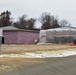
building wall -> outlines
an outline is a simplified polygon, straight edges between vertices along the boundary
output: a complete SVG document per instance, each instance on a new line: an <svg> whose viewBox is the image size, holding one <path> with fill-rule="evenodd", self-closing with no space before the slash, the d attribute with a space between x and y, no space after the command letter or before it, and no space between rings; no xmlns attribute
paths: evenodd
<svg viewBox="0 0 76 75"><path fill-rule="evenodd" d="M3 32L4 40L5 45L6 44L10 43L17 44L18 42L18 32L16 31L5 31Z"/></svg>
<svg viewBox="0 0 76 75"><path fill-rule="evenodd" d="M19 31L18 34L18 43L21 44L34 44L34 40L37 39L39 39L39 33L35 32L27 32Z"/></svg>
<svg viewBox="0 0 76 75"><path fill-rule="evenodd" d="M41 30L40 33L40 38L38 39L40 39L39 43L58 43L56 44L61 43L68 43L73 42L76 38L76 29L70 29L66 28L68 29L55 28L53 31L53 29L47 30Z"/></svg>
<svg viewBox="0 0 76 75"><path fill-rule="evenodd" d="M3 33L5 44L7 44L11 42L13 44L34 44L34 39L39 39L39 33L35 32L31 32L19 31L4 31Z"/></svg>

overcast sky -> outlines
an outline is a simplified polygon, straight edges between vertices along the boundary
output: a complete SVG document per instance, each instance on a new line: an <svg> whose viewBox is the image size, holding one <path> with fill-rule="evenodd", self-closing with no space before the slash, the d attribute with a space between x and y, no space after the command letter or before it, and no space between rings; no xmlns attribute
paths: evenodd
<svg viewBox="0 0 76 75"><path fill-rule="evenodd" d="M18 17L24 14L27 14L29 18L30 17L39 18L39 16L43 13L41 12L46 12L50 13L55 16L58 16L59 20L65 19L69 21L72 25L72 26L76 27L76 7L75 9L76 5L76 0L0 0L0 13L6 10L12 11L11 12L13 17L16 21L18 18ZM40 25L40 23L38 23L37 26L38 28Z"/></svg>

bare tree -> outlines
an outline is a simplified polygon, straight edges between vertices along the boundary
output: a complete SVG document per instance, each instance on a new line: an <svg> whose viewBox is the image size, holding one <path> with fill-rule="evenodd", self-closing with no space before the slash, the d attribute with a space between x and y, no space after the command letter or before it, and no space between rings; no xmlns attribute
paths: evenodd
<svg viewBox="0 0 76 75"><path fill-rule="evenodd" d="M71 23L64 19L60 21L60 26L63 27L68 27L66 26L70 27L71 25Z"/></svg>
<svg viewBox="0 0 76 75"><path fill-rule="evenodd" d="M13 24L15 25L13 26L24 29L26 28L27 20L26 19L27 15L23 14L25 15L23 15L17 19L19 20Z"/></svg>
<svg viewBox="0 0 76 75"><path fill-rule="evenodd" d="M51 15L49 14L51 13L44 12L46 13L42 13L42 14L39 19L39 21L42 23L42 27L40 28L44 29L55 28L59 27L58 19Z"/></svg>
<svg viewBox="0 0 76 75"><path fill-rule="evenodd" d="M45 13L47 12L43 13L42 13L39 19L39 20L42 24L42 28L41 26L42 29L46 29L50 28L50 24L51 18L50 13Z"/></svg>
<svg viewBox="0 0 76 75"><path fill-rule="evenodd" d="M31 18L27 20L27 28L30 29L34 29L35 28L35 24L36 20L37 19Z"/></svg>
<svg viewBox="0 0 76 75"><path fill-rule="evenodd" d="M17 27L23 29L34 29L35 27L35 21L37 20L33 18L27 19L27 15L21 15L23 16L19 17L19 19L15 24L14 22L15 27Z"/></svg>
<svg viewBox="0 0 76 75"><path fill-rule="evenodd" d="M12 18L9 16L11 16L11 12L7 10L3 12L0 14L0 26L8 26L12 24Z"/></svg>
<svg viewBox="0 0 76 75"><path fill-rule="evenodd" d="M60 27L58 20L58 17L54 17L54 15L51 23L51 27L49 28L56 28Z"/></svg>

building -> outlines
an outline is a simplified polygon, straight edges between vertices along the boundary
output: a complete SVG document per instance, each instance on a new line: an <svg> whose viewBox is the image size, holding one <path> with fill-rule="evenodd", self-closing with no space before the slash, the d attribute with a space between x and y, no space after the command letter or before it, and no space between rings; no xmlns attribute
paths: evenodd
<svg viewBox="0 0 76 75"><path fill-rule="evenodd" d="M19 29L18 28L11 26L7 26L5 27L1 27L0 29L2 29L3 30L2 43L7 44L11 43L14 44L34 44L34 40L37 39L39 39L39 31L35 30Z"/></svg>
<svg viewBox="0 0 76 75"><path fill-rule="evenodd" d="M41 30L39 34L39 41L40 39L39 43L58 43L56 44L61 43L69 43L75 41L76 41L76 28L72 27L62 27L58 28L50 29L45 30Z"/></svg>

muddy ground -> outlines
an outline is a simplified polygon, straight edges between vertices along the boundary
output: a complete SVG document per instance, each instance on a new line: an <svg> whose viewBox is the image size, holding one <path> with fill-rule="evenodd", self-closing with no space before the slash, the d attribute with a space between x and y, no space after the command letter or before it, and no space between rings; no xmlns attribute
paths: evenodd
<svg viewBox="0 0 76 75"><path fill-rule="evenodd" d="M70 56L72 57L60 58L41 58L43 59L39 58L22 58L18 57L20 58L16 58L4 57L0 58L0 75L22 75L20 74L25 75L51 75L49 74L56 75L76 75L76 65L75 67L76 63L76 56ZM65 50L71 49L75 49L76 51L76 47L75 46L71 46L66 44L67 45L2 45L1 48L1 53L4 54L11 54L9 53L19 54L25 52L29 52L42 51L46 51L59 50L63 50L67 49Z"/></svg>
<svg viewBox="0 0 76 75"><path fill-rule="evenodd" d="M17 60L16 58L16 62L21 62L19 63L15 63L15 62L12 64L17 64L22 66L17 67L10 71L6 71L2 73L0 73L0 75L76 75L76 56L70 56L72 57L60 58L49 58L37 59L39 58L34 59L30 58L32 59L23 59L22 63L21 61L17 61Z"/></svg>

